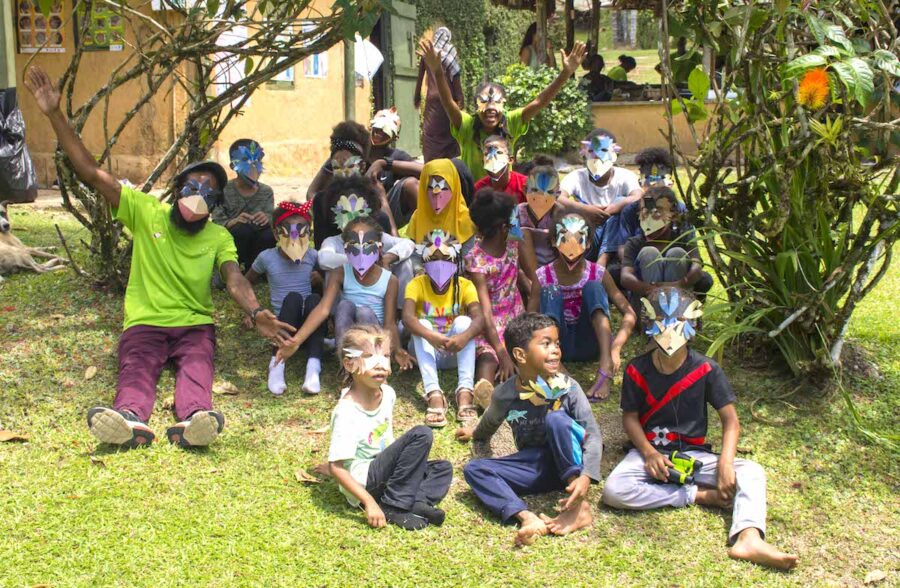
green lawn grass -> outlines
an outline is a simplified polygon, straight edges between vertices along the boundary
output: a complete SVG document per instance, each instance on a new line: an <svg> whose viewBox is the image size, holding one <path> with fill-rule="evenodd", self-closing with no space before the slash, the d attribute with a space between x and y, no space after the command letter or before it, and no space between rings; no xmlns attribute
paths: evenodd
<svg viewBox="0 0 900 588"><path fill-rule="evenodd" d="M267 344L239 327L239 312L223 293L216 291L218 334L217 383L230 382L240 391L237 395L215 394L215 404L228 418L224 435L209 450L188 452L160 443L146 450L119 452L98 446L85 428L85 410L97 403L112 403L116 381L116 345L122 319L122 296L95 290L68 271L42 275L18 274L0 286L0 399L0 427L29 435L29 443L0 443L0 535L0 586L356 586L418 585L523 586L781 586L861 585L868 571L885 570L890 584L898 583L898 456L857 433L840 397L806 392L788 399L792 407L772 400L791 384L775 357L746 356L732 348L722 362L738 394L742 454L761 463L768 473L770 541L801 556L799 569L787 575L727 559L725 541L730 515L699 508L630 514L599 507L600 486L590 490L596 524L568 538L549 538L521 551L512 547L512 528L502 526L480 507L460 476L471 449L454 442L452 427L436 433L433 456L452 460L456 476L446 502L447 524L417 533L368 529L361 513L350 509L332 482L303 486L294 475L326 458L328 416L337 396L336 362L325 362L323 395L307 399L299 393L302 361L288 365L289 393L276 399L266 391ZM896 266L856 313L850 334L879 365L881 377L846 381L867 427L885 433L895 432L900 382L900 335L895 318L900 276ZM57 244L53 224L58 222L71 245L89 237L65 212L16 207L11 217L19 237L33 245ZM604 476L622 456L623 435L617 410L619 376L610 401L595 408L605 439ZM415 393L416 375L392 377L398 396L396 434L422 421L423 405ZM172 373L165 371L151 425L161 435L171 420ZM532 501L533 507L549 511L559 494ZM576 365L575 376L588 382L590 366ZM623 357L629 358L639 346L635 337ZM79 245L75 258L86 263L87 251ZM753 401L765 421L750 417ZM99 370L92 379L83 377L91 365Z"/></svg>

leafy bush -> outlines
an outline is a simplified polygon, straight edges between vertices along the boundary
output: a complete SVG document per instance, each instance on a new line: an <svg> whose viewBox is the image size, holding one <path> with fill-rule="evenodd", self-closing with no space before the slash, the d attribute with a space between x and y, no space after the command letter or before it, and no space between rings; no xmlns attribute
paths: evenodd
<svg viewBox="0 0 900 588"><path fill-rule="evenodd" d="M537 153L558 154L575 147L578 143L592 128L590 103L585 92L578 88L576 81L573 79L568 81L553 101L530 124L529 131L517 143L519 158L527 158ZM508 91L507 103L511 108L523 106L535 98L558 74L558 70L545 66L535 71L521 64L512 64L500 81Z"/></svg>

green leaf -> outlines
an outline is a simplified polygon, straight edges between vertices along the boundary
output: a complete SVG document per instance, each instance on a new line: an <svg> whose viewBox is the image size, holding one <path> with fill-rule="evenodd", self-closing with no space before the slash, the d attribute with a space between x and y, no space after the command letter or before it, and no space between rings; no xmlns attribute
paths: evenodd
<svg viewBox="0 0 900 588"><path fill-rule="evenodd" d="M852 54L854 53L854 49L852 43L845 34L843 29L840 26L829 23L825 30L825 34L831 41L844 48L848 52Z"/></svg>
<svg viewBox="0 0 900 588"><path fill-rule="evenodd" d="M710 86L710 80L700 64L690 72L688 79L688 87L694 99L702 101L706 99Z"/></svg>
<svg viewBox="0 0 900 588"><path fill-rule="evenodd" d="M217 16L220 5L220 0L207 0L206 3L207 12L208 12L210 16Z"/></svg>
<svg viewBox="0 0 900 588"><path fill-rule="evenodd" d="M244 75L247 76L251 74L253 70L254 66L254 62L253 58L248 56L245 60L244 69Z"/></svg>
<svg viewBox="0 0 900 588"><path fill-rule="evenodd" d="M825 24L822 20L817 18L814 14L807 12L806 17L807 23L812 33L819 45L826 45Z"/></svg>
<svg viewBox="0 0 900 588"><path fill-rule="evenodd" d="M823 45L814 50L814 54L823 56L824 57L839 57L840 53L838 49L831 45Z"/></svg>
<svg viewBox="0 0 900 588"><path fill-rule="evenodd" d="M673 116L677 116L683 112L683 110L680 102L674 100L670 102L671 107L671 111Z"/></svg>
<svg viewBox="0 0 900 588"><path fill-rule="evenodd" d="M876 67L892 75L900 77L900 61L895 53L882 49L880 49L873 52L872 55L873 60Z"/></svg>
<svg viewBox="0 0 900 588"><path fill-rule="evenodd" d="M813 53L801 56L785 64L783 71L784 77L792 78L797 76L805 71L814 67L820 67L826 65L827 61L822 55Z"/></svg>
<svg viewBox="0 0 900 588"><path fill-rule="evenodd" d="M864 60L854 57L844 61L831 63L831 67L836 73L849 92L861 106L865 107L874 90L874 75L868 64Z"/></svg>
<svg viewBox="0 0 900 588"><path fill-rule="evenodd" d="M38 3L40 11L44 16L49 16L55 0L39 0Z"/></svg>

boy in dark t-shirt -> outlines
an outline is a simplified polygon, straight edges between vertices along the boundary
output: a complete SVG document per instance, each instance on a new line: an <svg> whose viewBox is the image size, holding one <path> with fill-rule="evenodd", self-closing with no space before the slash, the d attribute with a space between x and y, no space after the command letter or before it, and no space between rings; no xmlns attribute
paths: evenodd
<svg viewBox="0 0 900 588"><path fill-rule="evenodd" d="M458 429L456 435L459 440L488 442L504 420L510 424L518 451L505 457L473 460L463 468L465 479L481 502L505 522L516 519L521 523L515 541L517 545L531 544L540 536L548 534L564 535L592 524L591 508L585 499L589 484L599 482L602 451L602 437L586 397L577 382L560 372L561 354L557 324L549 317L535 313L525 313L512 320L507 326L504 336L506 346L518 369L518 373L494 390L490 405L475 429L468 427ZM553 519L531 512L519 495L543 493L564 490L570 495L560 501L560 514Z"/></svg>
<svg viewBox="0 0 900 588"><path fill-rule="evenodd" d="M735 457L740 426L734 405L735 395L722 369L715 361L688 347L687 342L694 334L694 322L702 313L699 302L689 293L680 289L668 287L658 289L642 301L650 327L646 332L656 341L656 348L632 360L627 367L622 387L621 404L624 428L630 442L627 455L608 476L603 493L603 502L616 509L645 510L666 506L681 507L693 504L733 509L728 552L730 557L781 569L792 569L796 564L798 556L780 551L765 541L766 481L763 468L754 462ZM723 436L721 455L713 453L707 439L707 404L713 405L722 422ZM679 483L670 477L675 450L694 459L693 477Z"/></svg>

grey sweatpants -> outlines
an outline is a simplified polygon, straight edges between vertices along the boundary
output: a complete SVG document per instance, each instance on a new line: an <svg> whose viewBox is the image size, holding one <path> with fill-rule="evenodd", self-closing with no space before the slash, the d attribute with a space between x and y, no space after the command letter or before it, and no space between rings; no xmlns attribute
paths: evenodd
<svg viewBox="0 0 900 588"><path fill-rule="evenodd" d="M682 507L694 504L698 486L715 488L717 484L717 469L718 455L700 450L690 450L683 452L702 462L702 467L694 466L695 485L684 485L660 483L646 471L643 457L637 449L631 449L610 474L605 483L602 498L604 503L614 508L632 510L648 510L667 506ZM766 479L764 470L760 465L752 461L736 458L734 462L737 489L734 501L732 525L729 534L729 543L733 543L739 533L748 528L756 528L764 538L766 521Z"/></svg>

